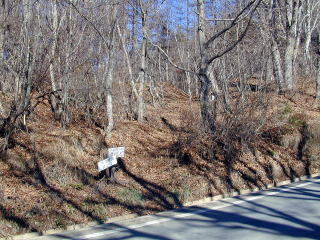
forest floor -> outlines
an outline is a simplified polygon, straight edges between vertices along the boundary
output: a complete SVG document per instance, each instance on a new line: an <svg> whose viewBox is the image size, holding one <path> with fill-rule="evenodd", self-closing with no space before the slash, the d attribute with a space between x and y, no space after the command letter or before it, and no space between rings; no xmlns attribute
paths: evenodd
<svg viewBox="0 0 320 240"><path fill-rule="evenodd" d="M89 125L79 117L68 129L61 129L58 122L54 122L49 105L44 102L38 105L34 114L27 121L27 131L17 132L15 136L15 146L2 155L0 161L0 237L4 237L27 232L40 232L54 228L64 228L69 225L88 222L93 220L102 222L111 217L132 213L144 215L178 207L186 202L245 188L263 187L268 184L302 175L318 172L320 168L320 162L317 156L310 155L310 147L308 153L312 160L306 158L304 153L306 142L312 138L319 142L320 124L315 124L318 128L318 132L310 134L307 140L304 135L309 123L320 123L320 108L314 97L311 83L307 87L301 86L300 90L289 96L270 93L270 104L264 123L255 139L254 147L239 148L233 157L226 158L225 150L226 146L213 139L206 134L198 130L199 114L199 102L195 99L190 100L184 92L170 85L165 85L164 97L161 103L154 105L149 102L146 107L146 120L143 124L135 121L123 121L117 122L111 139L104 138L99 128ZM124 167L116 173L117 183L107 183L106 179L98 179L97 163L100 159L100 152L103 148L125 146Z"/></svg>

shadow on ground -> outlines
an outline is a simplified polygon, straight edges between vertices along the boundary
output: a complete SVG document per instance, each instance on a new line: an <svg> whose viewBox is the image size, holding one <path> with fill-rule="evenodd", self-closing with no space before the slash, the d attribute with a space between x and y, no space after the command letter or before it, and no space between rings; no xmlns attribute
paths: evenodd
<svg viewBox="0 0 320 240"><path fill-rule="evenodd" d="M145 198L154 202L153 206L148 207L143 204L129 203L113 196L106 191L102 191L99 187L99 176L95 176L81 168L70 166L67 162L63 162L65 168L80 180L82 185L92 189L95 193L99 195L99 201L90 199L87 202L91 204L104 204L110 206L119 206L131 212L139 215L143 215L147 212L159 212L165 210L172 209L177 206L183 206L176 194L157 184L146 180L132 173L126 166L122 159L120 166L123 172L140 187L144 190ZM99 216L93 211L88 210L84 205L71 196L64 192L49 181L41 166L39 159L44 159L47 157L40 152L30 148L22 143L17 142L16 144L24 149L33 156L32 167L22 161L17 165L13 164L5 158L0 159L9 166L12 175L22 184L32 186L38 189L44 190L52 200L56 200L67 204L71 207L87 217L90 221L95 221L102 224L107 220L107 216L103 217ZM24 232L38 232L42 234L43 230L35 225L32 218L25 216L18 215L11 209L0 203L0 217L7 221L15 224ZM36 214L42 215L47 214L56 214L55 218L70 223L80 223L64 214L58 211L43 213L41 208ZM114 183L111 185L128 188L120 183ZM106 181L105 178L100 181Z"/></svg>
<svg viewBox="0 0 320 240"><path fill-rule="evenodd" d="M274 195L270 196L272 200L284 202L290 199L294 201L293 204L299 203L299 210L293 211L291 204L282 210L277 204L273 205L267 197L265 197L266 201L252 201L247 198L241 196L234 198L238 201L244 201L240 204L236 204L226 209L214 210L203 207L193 207L176 210L180 217L166 217L162 215L157 218L162 221L161 226L147 222L146 226L129 227L118 224L106 224L95 227L96 233L110 231L107 235L96 238L100 240L115 239L119 240L130 239L193 239L195 234L203 239L235 239L235 235L239 239L255 239L260 236L264 239L278 239L282 238L299 239L319 239L320 223L307 218L309 211L320 201L320 191L318 190L303 188L294 188L282 187L281 194ZM68 236L67 234L59 234L53 235L55 239L76 240L82 240L81 236L75 237ZM252 194L254 196L264 195L264 192ZM221 202L228 204L231 202L225 201ZM185 213L185 217L180 216ZM194 229L194 232L189 230Z"/></svg>
<svg viewBox="0 0 320 240"><path fill-rule="evenodd" d="M223 143L216 142L217 146L206 146L201 149L201 156L204 161L200 162L195 159L185 149L195 144L200 146L202 142L195 142L199 137L194 135L190 130L182 128L178 128L171 124L166 119L162 119L163 123L170 129L188 137L184 140L167 146L163 149L159 149L155 152L147 152L152 157L159 157L164 151L163 157L176 158L180 165L184 165L192 175L198 176L202 176L212 188L207 190L206 195L214 195L218 193L222 194L226 191L241 191L238 182L231 176L236 172L244 183L246 188L264 188L268 184L277 180L271 173L267 175L267 182L259 177L257 170L248 165L248 163L240 159L236 152L230 152L222 151L223 160L215 159L215 155L219 154L217 149L225 149ZM104 204L108 206L119 206L128 211L140 215L181 207L182 203L177 194L160 185L150 181L133 173L122 160L121 168L124 174L141 189L143 189L143 197L147 200L153 201L151 205L129 203L113 196L107 191L101 190L97 181L97 177L82 168L71 166L67 162L63 162L63 167L77 177L82 185L89 188L98 195L100 200L89 198L87 203L95 205ZM22 143L16 142L16 144L28 152L33 156L33 166L24 165L23 169L19 169L4 159L3 160L10 168L13 174L21 183L35 187L44 189L50 198L54 199L67 204L80 213L87 217L89 221L93 220L99 223L103 223L106 219L97 214L96 212L88 210L84 205L50 182L42 168L39 159L45 159L48 157L36 149L28 147ZM31 231L40 233L44 230L33 224L33 218L17 215L11 211L4 205L0 204L0 216L4 219L17 224L25 232ZM56 219L62 219L67 224L60 224L62 228L71 223L81 223L66 214L62 214L56 211ZM287 171L280 161L278 162L286 178L292 179L300 175L293 170ZM224 167L227 174L219 175L221 173L215 172L214 166L219 160ZM234 167L235 162L239 162L244 166L244 170L239 170ZM261 166L266 172L270 172L270 166ZM217 184L216 178L220 178L220 182L224 182L224 186ZM121 187L129 187L126 184L116 183ZM253 147L251 149L252 155L255 156ZM235 160L230 159L231 154ZM43 215L49 212L42 212ZM256 161L258 165L260 161ZM139 234L136 230L135 234Z"/></svg>

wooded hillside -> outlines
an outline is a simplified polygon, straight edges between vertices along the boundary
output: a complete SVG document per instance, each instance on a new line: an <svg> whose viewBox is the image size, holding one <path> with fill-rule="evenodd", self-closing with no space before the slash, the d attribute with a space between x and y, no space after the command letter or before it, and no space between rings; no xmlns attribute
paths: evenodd
<svg viewBox="0 0 320 240"><path fill-rule="evenodd" d="M107 218L131 212L145 214L179 206L184 202L244 188L262 187L281 180L314 173L320 171L320 14L320 2L316 0L119 0L103 1L63 0L0 0L0 236L65 227L70 224L86 222L92 220L103 221ZM110 184L100 178L96 167L102 150L116 146L125 146L127 152L117 176L119 182Z"/></svg>

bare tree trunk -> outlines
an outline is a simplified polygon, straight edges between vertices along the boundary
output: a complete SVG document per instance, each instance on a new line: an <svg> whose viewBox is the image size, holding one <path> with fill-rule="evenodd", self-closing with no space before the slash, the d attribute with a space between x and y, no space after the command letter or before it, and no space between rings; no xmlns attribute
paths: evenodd
<svg viewBox="0 0 320 240"><path fill-rule="evenodd" d="M56 55L56 51L58 36L58 4L57 0L53 0L55 1L52 1L52 15L53 39L52 44L50 50L50 59L49 70L51 83L52 91L55 93L51 95L51 106L54 114L54 118L58 120L60 119L60 115L61 113L58 101L56 97L57 91L58 90L56 81L55 76L55 65L56 59L55 61Z"/></svg>
<svg viewBox="0 0 320 240"><path fill-rule="evenodd" d="M5 56L4 54L5 48L4 50L5 36L5 27L4 29L5 23L5 9L6 11L5 1L1 1L0 6L0 43L0 62L2 65L2 60L3 60ZM1 101L0 102L0 117L4 117L5 115L5 110L3 105ZM2 82L0 82L0 91L4 90L3 89ZM4 75L3 77L5 77Z"/></svg>
<svg viewBox="0 0 320 240"><path fill-rule="evenodd" d="M146 21L147 16L146 14L141 0L139 0L140 10L141 8L141 13L142 29L143 37L141 49L141 62L139 74L138 103L138 121L143 121L144 119L144 93L145 75L146 67L147 47L147 30Z"/></svg>
<svg viewBox="0 0 320 240"><path fill-rule="evenodd" d="M320 99L320 58L319 56L318 63L318 70L317 77L316 86L317 84L316 91L316 98L319 99Z"/></svg>
<svg viewBox="0 0 320 240"><path fill-rule="evenodd" d="M15 89L15 97L13 102L12 102L8 116L1 121L0 126L0 136L5 138L4 144L0 148L0 152L6 150L10 143L12 139L13 132L16 127L16 122L19 116L21 116L28 109L30 105L30 101L33 69L35 64L35 59L37 54L39 39L39 37L36 33L32 38L30 33L31 19L31 5L30 0L23 0L22 5L23 21L21 25L21 36L19 36L21 40L20 45L21 46L19 58L20 63L18 68L16 68L20 70L16 70L4 59L2 59L3 63L14 77L16 82L19 82L19 86ZM33 53L31 53L31 49L34 49ZM32 41L34 42L32 47Z"/></svg>
<svg viewBox="0 0 320 240"><path fill-rule="evenodd" d="M0 63L3 60L4 54L5 33L5 24L6 18L5 14L6 10L6 6L5 1L1 1L0 4L0 15L1 13L0 20Z"/></svg>
<svg viewBox="0 0 320 240"><path fill-rule="evenodd" d="M106 97L107 107L106 105L107 111L107 117L108 123L106 131L107 133L107 137L110 138L111 136L114 125L113 112L113 100L112 93L113 75L113 67L114 65L113 60L109 62L108 67L107 74L105 82L106 86ZM108 55L112 57L113 54Z"/></svg>
<svg viewBox="0 0 320 240"><path fill-rule="evenodd" d="M111 137L112 131L114 127L113 108L113 98L112 94L113 76L113 72L115 63L114 52L115 33L117 22L117 5L113 10L112 24L111 27L110 36L108 58L108 64L107 66L108 68L105 81L106 90L107 112L108 125L106 130L107 136L109 139Z"/></svg>
<svg viewBox="0 0 320 240"><path fill-rule="evenodd" d="M214 113L215 115L215 109L214 109L217 96L212 96L215 98L213 106L210 106L214 108L210 111L209 93L211 86L211 82L208 76L209 60L208 53L208 49L206 48L205 27L205 6L204 0L198 0L198 10L199 14L198 19L198 38L200 49L200 56L201 60L199 73L200 89L200 101L201 115L202 119L205 129L206 129L213 133L216 129L215 122Z"/></svg>
<svg viewBox="0 0 320 240"><path fill-rule="evenodd" d="M320 9L320 2L317 0L306 0L302 3L304 4L304 9L305 25L304 30L306 37L305 35L304 53L305 59L309 62L307 63L311 64L311 58L310 49L312 34L315 29L319 23L320 15L319 16L318 12Z"/></svg>
<svg viewBox="0 0 320 240"><path fill-rule="evenodd" d="M190 69L190 55L189 42L190 24L189 16L190 14L190 4L189 0L187 0L187 31L186 35L187 41L187 69ZM190 102L192 99L191 80L191 77L189 72L185 72L186 76L187 84L187 88Z"/></svg>
<svg viewBox="0 0 320 240"><path fill-rule="evenodd" d="M301 13L301 4L300 0L289 0L291 1L286 1L285 5L286 11L286 17L287 21L286 32L287 36L286 37L286 45L284 61L285 78L286 86L289 90L293 90L294 86L294 60L296 43L298 40L298 23L300 19Z"/></svg>
<svg viewBox="0 0 320 240"><path fill-rule="evenodd" d="M274 79L272 78L274 77L273 74L274 67L273 66L272 56L270 54L267 58L266 62L266 66L265 81L266 84L273 82Z"/></svg>
<svg viewBox="0 0 320 240"><path fill-rule="evenodd" d="M293 66L294 64L294 56L295 42L295 38L290 36L287 40L287 46L286 48L284 61L285 77L286 83L288 90L293 90L294 84Z"/></svg>
<svg viewBox="0 0 320 240"><path fill-rule="evenodd" d="M69 84L71 76L70 71L71 73L71 59L73 40L72 41L73 34L73 30L71 22L72 22L73 18L72 10L70 7L68 10L67 16L68 20L67 22L69 29L68 38L66 44L66 54L65 67L66 75L63 79L62 86L63 91L61 105L62 103L62 109L60 119L61 124L63 128L66 128L70 121L70 116L68 107L69 99Z"/></svg>
<svg viewBox="0 0 320 240"><path fill-rule="evenodd" d="M280 52L277 44L275 40L273 39L272 38L271 46L272 52L272 56L274 67L274 71L275 79L278 84L279 88L279 91L282 91L284 88L284 80L282 67L281 62L282 62Z"/></svg>
<svg viewBox="0 0 320 240"><path fill-rule="evenodd" d="M131 86L131 93L129 94L128 105L128 111L130 114L134 113L133 105L133 101L137 100L139 95L138 93L135 80L133 74L130 57L126 47L125 38L121 32L119 25L117 23L117 29L120 40L124 53L129 74L129 79Z"/></svg>
<svg viewBox="0 0 320 240"><path fill-rule="evenodd" d="M133 71L132 69L130 57L128 52L127 49L124 36L123 35L121 32L119 25L117 23L117 30L121 43L123 51L124 51L126 62L128 69L130 81L133 93L134 93L137 98L138 94L134 80L133 75Z"/></svg>
<svg viewBox="0 0 320 240"><path fill-rule="evenodd" d="M319 26L318 35L318 67L317 71L318 69L316 84L316 95L317 99L320 99L320 28Z"/></svg>
<svg viewBox="0 0 320 240"><path fill-rule="evenodd" d="M306 13L305 20L305 31L306 35L304 47L304 54L305 58L309 63L311 59L310 52L311 34L312 36L311 27L311 5L310 0L305 0L305 11L306 9L305 15Z"/></svg>
<svg viewBox="0 0 320 240"><path fill-rule="evenodd" d="M192 100L192 96L191 81L191 77L189 72L185 72L186 75L187 87L189 98L190 102ZM190 53L188 49L187 52L187 68L190 69Z"/></svg>

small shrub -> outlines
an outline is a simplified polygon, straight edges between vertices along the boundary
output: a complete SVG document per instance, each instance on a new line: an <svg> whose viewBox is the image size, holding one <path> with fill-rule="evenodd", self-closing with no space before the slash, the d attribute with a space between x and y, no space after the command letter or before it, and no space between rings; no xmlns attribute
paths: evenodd
<svg viewBox="0 0 320 240"><path fill-rule="evenodd" d="M73 183L71 184L67 184L67 187L70 187L76 190L82 190L84 187L85 186L81 183Z"/></svg>
<svg viewBox="0 0 320 240"><path fill-rule="evenodd" d="M310 161L314 161L315 162L320 160L320 156L318 155L310 155L310 158L309 156Z"/></svg>
<svg viewBox="0 0 320 240"><path fill-rule="evenodd" d="M55 221L56 228L61 229L65 229L66 228L66 224L64 223L63 219L62 219L58 217Z"/></svg>
<svg viewBox="0 0 320 240"><path fill-rule="evenodd" d="M296 129L302 128L305 124L305 116L301 114L295 113L297 114L293 114L289 116L287 121L289 125Z"/></svg>
<svg viewBox="0 0 320 240"><path fill-rule="evenodd" d="M304 115L300 113L295 113L292 107L291 106L286 104L279 112L279 117L278 115L279 120L289 125L289 127L296 129L298 129L304 126L305 124L305 115Z"/></svg>
<svg viewBox="0 0 320 240"><path fill-rule="evenodd" d="M179 200L182 202L186 202L190 200L192 194L192 190L191 189L188 185L184 185L179 191Z"/></svg>
<svg viewBox="0 0 320 240"><path fill-rule="evenodd" d="M107 219L107 218L109 215L108 206L104 204L97 204L95 205L94 206L92 212L95 216L97 216L102 219Z"/></svg>
<svg viewBox="0 0 320 240"><path fill-rule="evenodd" d="M166 199L173 205L180 205L176 203L178 199L179 203L183 203L188 202L191 198L192 194L192 190L188 185L184 185L183 187L177 190L173 191L173 193L168 195L167 195Z"/></svg>
<svg viewBox="0 0 320 240"><path fill-rule="evenodd" d="M128 204L134 204L132 205L140 204L144 204L145 200L145 198L143 194L139 191L135 189L134 189L125 188L118 192L118 194L119 198L124 202Z"/></svg>
<svg viewBox="0 0 320 240"><path fill-rule="evenodd" d="M282 120L288 119L287 118L288 116L293 113L293 110L291 106L287 104L279 111L279 119Z"/></svg>
<svg viewBox="0 0 320 240"><path fill-rule="evenodd" d="M166 195L166 199L170 204L175 205L177 204L177 199L180 203L181 201L181 194L179 190L176 190L174 191L170 194Z"/></svg>
<svg viewBox="0 0 320 240"><path fill-rule="evenodd" d="M298 131L293 129L294 131L291 132L286 134L281 137L280 146L286 147L296 151L298 151L299 146L303 138L302 134Z"/></svg>
<svg viewBox="0 0 320 240"><path fill-rule="evenodd" d="M270 152L271 157L276 158L278 158L279 157L279 153L277 151L273 150L269 150L269 154Z"/></svg>
<svg viewBox="0 0 320 240"><path fill-rule="evenodd" d="M309 122L306 126L304 132L305 140L305 144L302 150L302 154L304 158L309 160L312 162L316 162L320 160L320 122L319 120L317 121Z"/></svg>
<svg viewBox="0 0 320 240"><path fill-rule="evenodd" d="M56 159L58 160L54 160L54 162L45 166L42 170L43 171L43 175L45 176L47 181L51 183L56 183L62 186L69 186L69 185L74 183L74 179L75 179L74 175L63 161Z"/></svg>

